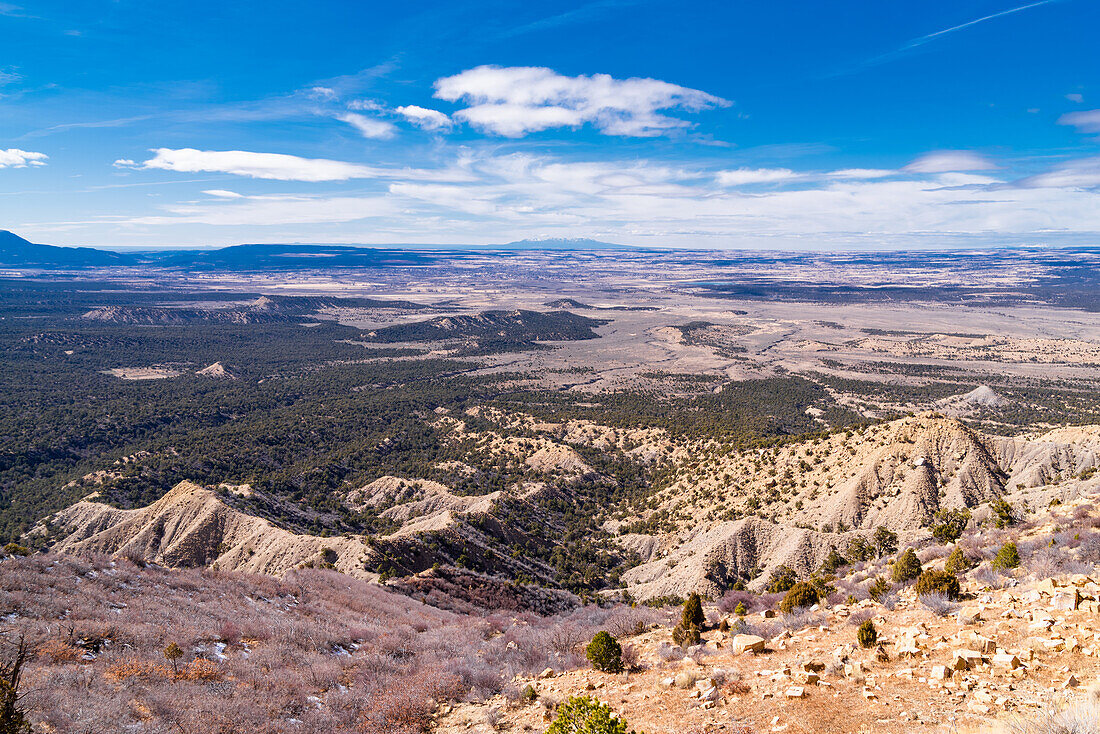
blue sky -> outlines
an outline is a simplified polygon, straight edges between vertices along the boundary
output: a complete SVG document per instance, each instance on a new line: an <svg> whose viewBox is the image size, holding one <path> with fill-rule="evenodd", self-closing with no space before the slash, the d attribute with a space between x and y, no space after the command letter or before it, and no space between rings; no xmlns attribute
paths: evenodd
<svg viewBox="0 0 1100 734"><path fill-rule="evenodd" d="M1100 223L1100 1L1090 0L921 2L684 2L609 0L590 2L157 2L78 0L15 3L0 0L0 225L40 242L125 247L219 245L247 242L315 242L479 244L540 237L589 237L628 244L699 247L842 248L1097 244Z"/></svg>

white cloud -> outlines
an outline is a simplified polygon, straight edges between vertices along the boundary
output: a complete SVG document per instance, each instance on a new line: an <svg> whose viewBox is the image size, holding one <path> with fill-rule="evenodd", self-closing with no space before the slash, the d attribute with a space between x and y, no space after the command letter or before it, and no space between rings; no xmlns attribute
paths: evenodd
<svg viewBox="0 0 1100 734"><path fill-rule="evenodd" d="M217 172L263 179L313 182L346 180L356 178L372 178L378 175L376 169L351 163L326 159L311 159L282 154L244 151L206 151L189 148L180 149L154 148L155 157L142 163L143 168L193 173L198 172Z"/></svg>
<svg viewBox="0 0 1100 734"><path fill-rule="evenodd" d="M1100 108L1095 110L1081 111L1064 114L1059 118L1058 123L1062 125L1069 125L1075 127L1079 133L1100 133Z"/></svg>
<svg viewBox="0 0 1100 734"><path fill-rule="evenodd" d="M356 128L363 137L370 139L388 139L394 136L396 129L392 123L386 121L368 117L355 113L349 112L337 116L338 120L349 124Z"/></svg>
<svg viewBox="0 0 1100 734"><path fill-rule="evenodd" d="M448 181L464 181L469 179L469 173L460 166L434 170L430 169L385 168L327 159L313 159L283 154L242 151L204 151L191 148L177 149L160 148L152 150L156 156L135 167L191 173L199 172L222 173L271 180L311 182L342 181L353 179L392 179ZM123 158L115 165L123 165L128 162Z"/></svg>
<svg viewBox="0 0 1100 734"><path fill-rule="evenodd" d="M988 158L972 151L960 150L943 150L928 153L919 157L906 166L902 170L913 173L940 173L996 169L998 167Z"/></svg>
<svg viewBox="0 0 1100 734"><path fill-rule="evenodd" d="M376 112L383 112L387 110L386 106L377 101L368 99L364 99L362 100L353 100L347 103L347 107L352 110Z"/></svg>
<svg viewBox="0 0 1100 734"><path fill-rule="evenodd" d="M414 105L398 106L395 111L406 118L411 123L427 130L435 131L449 129L452 125L452 121L449 116L439 111Z"/></svg>
<svg viewBox="0 0 1100 734"><path fill-rule="evenodd" d="M47 155L37 152L31 152L13 148L9 149L0 149L0 169L9 167L14 168L36 167L46 165Z"/></svg>
<svg viewBox="0 0 1100 734"><path fill-rule="evenodd" d="M213 197L225 199L236 199L243 198L243 195L232 191L221 189L213 189L209 190L204 190L202 193Z"/></svg>
<svg viewBox="0 0 1100 734"><path fill-rule="evenodd" d="M799 175L789 169L761 169L740 168L731 170L718 171L715 178L720 186L728 187L762 183L770 183L795 178Z"/></svg>
<svg viewBox="0 0 1100 734"><path fill-rule="evenodd" d="M199 224L221 226L250 226L333 223L346 222L398 213L394 203L380 196L370 197L335 197L281 196L277 197L242 197L240 201L175 206L168 208L168 215L143 217L128 220L133 224L152 225L175 224Z"/></svg>
<svg viewBox="0 0 1100 734"><path fill-rule="evenodd" d="M854 168L852 169L841 169L830 172L826 175L831 178L842 179L874 179L897 175L897 171L886 169L868 169Z"/></svg>
<svg viewBox="0 0 1100 734"><path fill-rule="evenodd" d="M1017 182L1018 186L1037 188L1055 188L1088 189L1100 187L1100 156L1071 161L1044 173L1029 177Z"/></svg>
<svg viewBox="0 0 1100 734"><path fill-rule="evenodd" d="M382 190L353 196L341 193L240 196L217 188L204 192L215 199L181 202L154 215L124 220L132 224L154 226L199 224L242 228L264 225L338 225L369 219L371 236L406 242L483 241L531 235L580 236L601 233L606 239L701 246L793 246L910 245L922 242L959 243L1055 242L1100 235L1100 157L1068 161L1044 173L1012 184L980 172L954 171L935 173L899 170L855 169L780 173L789 169L746 169L729 172L684 165L666 165L635 160L565 160L547 155L495 154L487 150L469 150L429 181L422 171L389 172L390 185ZM771 178L783 186L747 192L721 185L719 173L732 173L736 180ZM325 230L327 235L353 240L367 230L346 224L345 229ZM310 229L269 230L283 234L292 231L309 238Z"/></svg>
<svg viewBox="0 0 1100 734"><path fill-rule="evenodd" d="M465 121L479 129L507 137L519 137L527 133L557 127L578 127L589 122L604 134L639 137L652 137L691 126L689 122L659 112L676 109L692 112L730 105L729 101L707 93L658 80L645 78L615 79L606 74L565 76L543 67L512 67L480 66L450 77L440 78L435 84L437 98L470 105L452 115L456 120Z"/></svg>
<svg viewBox="0 0 1100 734"><path fill-rule="evenodd" d="M1065 98L1070 101L1077 103L1083 102L1083 95L1079 93L1070 93L1065 95Z"/></svg>
<svg viewBox="0 0 1100 734"><path fill-rule="evenodd" d="M138 167L134 160L128 159L122 158L124 159L117 159L112 165L117 168L131 168Z"/></svg>
<svg viewBox="0 0 1100 734"><path fill-rule="evenodd" d="M328 87L320 86L314 86L308 90L310 95L316 98L326 100L334 100L338 96L334 90Z"/></svg>

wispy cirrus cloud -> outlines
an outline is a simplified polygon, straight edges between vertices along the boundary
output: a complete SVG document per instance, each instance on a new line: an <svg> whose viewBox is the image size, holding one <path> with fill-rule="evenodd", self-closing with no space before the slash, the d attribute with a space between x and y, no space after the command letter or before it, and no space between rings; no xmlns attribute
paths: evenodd
<svg viewBox="0 0 1100 734"><path fill-rule="evenodd" d="M24 8L17 5L5 2L0 2L0 16L4 16L16 18L35 18L36 16L27 13Z"/></svg>
<svg viewBox="0 0 1100 734"><path fill-rule="evenodd" d="M165 214L133 218L127 223L142 225L187 224L199 224L217 226L251 226L308 225L346 222L375 217L392 216L398 213L396 201L384 196L334 196L280 195L276 196L258 196L216 197L222 200L214 204L182 204L167 206Z"/></svg>
<svg viewBox="0 0 1100 734"><path fill-rule="evenodd" d="M1037 0L1039 1L1025 4L973 19L969 21L936 31L914 39L903 46L899 51L915 48L942 37L971 27L992 20L1017 13L1034 8L1055 3L1062 0Z"/></svg>
<svg viewBox="0 0 1100 734"><path fill-rule="evenodd" d="M435 82L435 96L443 100L467 103L467 107L456 112L452 117L483 131L507 137L520 137L529 133L559 127L579 127L588 123L604 134L634 137L653 137L690 127L690 122L664 113L671 110L694 112L731 105L729 101L705 92L650 78L617 79L605 74L566 76L544 67L514 67L480 66Z"/></svg>
<svg viewBox="0 0 1100 734"><path fill-rule="evenodd" d="M897 175L897 171L886 169L848 168L850 169L841 169L829 172L826 175L831 178L840 179L877 179Z"/></svg>
<svg viewBox="0 0 1100 734"><path fill-rule="evenodd" d="M927 153L917 158L902 169L907 172L914 173L938 173L980 171L996 169L997 165L990 159L973 151L959 150L943 150Z"/></svg>
<svg viewBox="0 0 1100 734"><path fill-rule="evenodd" d="M771 183L789 180L798 176L794 171L784 168L775 169L751 168L740 168L736 169L717 171L716 180L720 186L729 187L765 183Z"/></svg>
<svg viewBox="0 0 1100 734"><path fill-rule="evenodd" d="M1017 186L1033 188L1057 188L1090 189L1100 188L1100 156L1094 156L1070 161L1055 167L1049 171L1028 177L1016 182ZM1096 203L1100 207L1100 200Z"/></svg>
<svg viewBox="0 0 1100 734"><path fill-rule="evenodd" d="M581 7L508 29L500 34L500 38L507 38L533 32L545 31L567 25L592 21L610 13L619 12L630 6L641 4L644 0L597 0Z"/></svg>
<svg viewBox="0 0 1100 734"><path fill-rule="evenodd" d="M373 139L389 139L394 137L396 133L395 125L387 121L368 117L357 113L347 112L336 116L337 119L354 127L364 138Z"/></svg>
<svg viewBox="0 0 1100 734"><path fill-rule="evenodd" d="M1058 124L1076 127L1078 132L1085 133L1100 133L1100 109L1073 112L1062 115L1058 120Z"/></svg>
<svg viewBox="0 0 1100 734"><path fill-rule="evenodd" d="M982 16L914 38L891 51L878 55L855 64L826 74L827 77L843 76L868 67L875 66L901 58L921 47L945 37L978 25L1003 17L1011 15L1035 8L1060 2L1063 0L1040 0Z"/></svg>

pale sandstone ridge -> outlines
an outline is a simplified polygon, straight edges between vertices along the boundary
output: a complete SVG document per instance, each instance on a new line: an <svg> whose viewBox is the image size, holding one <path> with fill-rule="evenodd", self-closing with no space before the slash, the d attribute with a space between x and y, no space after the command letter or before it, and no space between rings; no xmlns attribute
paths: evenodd
<svg viewBox="0 0 1100 734"><path fill-rule="evenodd" d="M1011 503L1045 507L1051 500L1069 501L1088 487L1100 486L1100 476L1082 480L1083 473L1100 466L1100 426L1070 427L1016 437L988 437L957 420L934 413L927 413L868 428L864 433L838 434L816 441L802 442L768 452L736 452L681 469L682 477L661 493L661 509L683 518L674 530L659 536L628 534L618 540L624 548L638 552L644 563L623 575L631 594L640 599L697 592L711 594L754 570L764 570L750 586L759 589L778 565L786 565L803 574L816 570L833 545L842 551L856 534L866 537L879 525L896 531L906 543L928 538L927 525L940 508L970 508L980 517L993 499L1004 498ZM771 486L780 491L779 503L758 512L744 503L751 495L765 495ZM758 516L768 510L775 516L774 522ZM721 515L731 512L740 519L726 521Z"/></svg>
<svg viewBox="0 0 1100 734"><path fill-rule="evenodd" d="M93 500L94 494L47 519L35 532L62 536L53 549L62 552L93 552L131 556L171 567L207 566L220 569L279 575L303 565L330 564L339 570L360 577L375 578L376 554L361 535L323 537L295 533L227 505L216 491L183 481L155 503L141 509L123 510ZM394 532L375 538L392 546L410 542L417 546L419 533L439 531L462 536L459 520L468 515L489 513L502 497L502 492L466 497L453 494L445 485L430 481L384 476L344 496L345 505L357 510L385 507L380 516L401 525ZM246 496L253 492L248 485L221 485L231 493ZM478 537L462 537L472 547L482 547Z"/></svg>
<svg viewBox="0 0 1100 734"><path fill-rule="evenodd" d="M503 494L499 491L479 496L457 496L445 485L429 480L404 479L393 476L385 476L347 494L345 504L354 509L361 511L368 508L387 507L380 516L403 524L412 520L422 520L451 513L488 513Z"/></svg>
<svg viewBox="0 0 1100 734"><path fill-rule="evenodd" d="M858 473L840 485L840 490L828 507L821 507L823 517L828 524L868 528L883 525L899 531L926 524L940 507L973 507L1002 495L1008 475L994 454L995 448L978 432L957 421L928 416L901 425L888 443L866 457Z"/></svg>
<svg viewBox="0 0 1100 734"><path fill-rule="evenodd" d="M662 558L650 561L626 572L623 578L633 596L643 599L665 596L682 595L687 591L695 591L710 597L719 595L737 580L739 570L758 568L763 569L760 579L767 579L772 571L782 565L797 569L816 568L839 541L839 535L779 525L753 516L704 529L701 525L679 545Z"/></svg>
<svg viewBox="0 0 1100 734"><path fill-rule="evenodd" d="M1072 427L1014 437L990 437L940 414L927 413L850 432L844 432L774 448L707 452L706 443L674 445L662 434L627 434L591 425L532 425L538 434L554 433L557 440L594 447L597 441L632 450L652 444L679 472L640 515L621 516L604 524L614 544L641 559L623 578L631 595L639 599L699 592L712 595L745 578L758 590L778 566L787 565L802 575L817 570L832 546L843 552L855 536L869 537L879 525L897 531L903 544L918 544L928 538L927 524L941 508L971 508L977 518L989 512L989 501L1003 497L1017 506L1046 507L1053 498L1065 502L1100 487L1100 474L1088 474L1100 464L1100 426ZM56 549L131 554L171 566L203 565L274 574L320 560L357 575L370 576L378 561L361 537L327 538L296 534L226 505L215 491L184 483L149 507L126 511L86 500L52 517L53 535L62 537ZM493 532L511 543L522 540L520 527L510 524L509 513L535 518L542 511L534 499L540 493L569 491L530 480L483 496L465 496L434 480L384 476L341 496L345 505L358 511L372 509L399 527L378 538L414 572L435 561L451 563L423 547L419 534L442 532L485 558L498 573L521 572L549 580L549 571L532 559L505 557L494 541L460 519L467 516L491 517ZM508 441L490 432L476 434L460 429L460 422L443 415L460 433L522 460L538 474L557 473L573 482L592 470L574 449L543 436ZM659 511L666 513L663 533L630 532L635 521L660 520ZM89 490L102 483L89 480ZM502 415L499 420L524 420Z"/></svg>
<svg viewBox="0 0 1100 734"><path fill-rule="evenodd" d="M307 563L330 562L340 571L363 577L373 576L362 569L367 552L360 538L333 537L329 538L297 534L275 526L266 520L245 514L226 505L214 491L188 482L181 482L162 498L144 508L124 510L85 500L57 513L50 521L51 526L69 533L55 545L55 550L66 552L92 552L130 555L170 567L210 566L219 569L278 575Z"/></svg>
<svg viewBox="0 0 1100 734"><path fill-rule="evenodd" d="M217 379L226 379L233 380L237 379L236 375L229 370L220 362L216 362L204 368L199 370L195 374L200 376Z"/></svg>
<svg viewBox="0 0 1100 734"><path fill-rule="evenodd" d="M555 444L541 448L530 456L525 459L525 464L535 470L544 473L560 472L565 474L586 475L594 473L593 469L587 464L575 450L566 446Z"/></svg>
<svg viewBox="0 0 1100 734"><path fill-rule="evenodd" d="M982 385L969 392L940 400L935 403L934 407L954 417L963 417L971 415L982 409L994 409L1003 408L1009 405L1011 401L998 394L990 386Z"/></svg>

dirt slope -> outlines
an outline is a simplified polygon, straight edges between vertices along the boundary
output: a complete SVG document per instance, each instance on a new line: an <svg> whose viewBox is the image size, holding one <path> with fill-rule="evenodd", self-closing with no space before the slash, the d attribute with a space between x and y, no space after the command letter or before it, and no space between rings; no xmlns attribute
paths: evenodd
<svg viewBox="0 0 1100 734"><path fill-rule="evenodd" d="M662 502L653 512L669 512L676 528L660 536L623 536L623 546L647 549L646 562L623 575L631 594L639 599L696 592L713 594L741 575L764 569L752 586L759 588L777 565L788 565L803 574L816 570L832 545L843 550L856 532L865 536L881 525L898 533L904 543L928 538L927 527L938 509L967 507L979 514L989 511L988 502L1001 497L1018 506L1044 507L1053 499L1069 501L1100 479L1083 480L1082 474L1100 465L1100 426L1072 427L1017 437L990 437L942 414L928 413L854 431L770 449L708 454L700 450L696 461L682 464L680 477L661 493Z"/></svg>
<svg viewBox="0 0 1100 734"><path fill-rule="evenodd" d="M50 523L55 530L65 533L54 549L64 552L90 551L109 554L127 554L170 567L209 566L215 568L278 575L307 563L331 563L339 570L358 576L373 576L363 571L363 562L368 553L360 538L324 537L296 534L229 507L213 491L188 482L181 482L162 498L147 507L131 510L120 510L97 502L81 501L54 516Z"/></svg>

